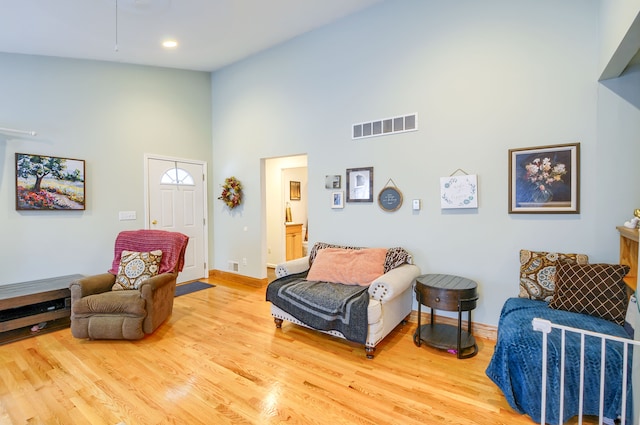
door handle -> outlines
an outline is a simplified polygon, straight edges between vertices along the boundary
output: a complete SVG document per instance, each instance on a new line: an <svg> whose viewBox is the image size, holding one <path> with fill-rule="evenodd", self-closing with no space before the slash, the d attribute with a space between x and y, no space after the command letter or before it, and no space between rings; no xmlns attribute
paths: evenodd
<svg viewBox="0 0 640 425"><path fill-rule="evenodd" d="M154 219L151 223L152 225L156 225L157 224L157 220Z"/></svg>

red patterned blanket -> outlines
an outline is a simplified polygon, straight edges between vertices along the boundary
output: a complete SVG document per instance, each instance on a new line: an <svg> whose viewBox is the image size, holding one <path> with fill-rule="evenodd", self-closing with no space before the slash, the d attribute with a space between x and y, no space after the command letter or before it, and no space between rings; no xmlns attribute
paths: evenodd
<svg viewBox="0 0 640 425"><path fill-rule="evenodd" d="M112 267L108 272L115 275L117 274L122 252L124 250L140 252L146 252L160 249L163 253L159 273L182 271L184 264L184 256L189 237L181 233L158 230L145 230L125 231L120 232L116 239Z"/></svg>

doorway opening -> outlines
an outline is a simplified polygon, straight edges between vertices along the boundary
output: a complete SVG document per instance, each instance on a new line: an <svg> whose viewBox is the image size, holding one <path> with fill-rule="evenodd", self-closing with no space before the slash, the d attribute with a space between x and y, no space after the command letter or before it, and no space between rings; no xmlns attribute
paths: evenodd
<svg viewBox="0 0 640 425"><path fill-rule="evenodd" d="M266 264L267 268L274 268L277 264L285 261L293 256L297 258L306 255L305 251L309 225L308 220L308 187L307 154L264 159L264 170L265 216Z"/></svg>

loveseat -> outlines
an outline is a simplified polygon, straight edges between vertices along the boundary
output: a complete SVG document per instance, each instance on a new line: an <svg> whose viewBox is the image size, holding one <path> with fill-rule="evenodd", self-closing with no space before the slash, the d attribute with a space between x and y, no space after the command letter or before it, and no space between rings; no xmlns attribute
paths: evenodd
<svg viewBox="0 0 640 425"><path fill-rule="evenodd" d="M400 323L406 320L412 311L413 289L414 279L420 275L420 268L413 264L412 256L402 248L369 248L336 245L318 242L314 245L308 256L280 264L276 268L276 279L267 286L266 300L271 302L271 312L277 328L281 328L284 320L351 341L364 344L367 358L373 359L376 345Z"/></svg>

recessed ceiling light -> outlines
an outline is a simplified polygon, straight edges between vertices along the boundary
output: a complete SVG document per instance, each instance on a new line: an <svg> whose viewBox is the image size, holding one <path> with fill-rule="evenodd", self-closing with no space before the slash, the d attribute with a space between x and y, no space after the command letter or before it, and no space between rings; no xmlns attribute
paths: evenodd
<svg viewBox="0 0 640 425"><path fill-rule="evenodd" d="M178 44L176 40L165 40L162 44L163 47L168 48L176 48Z"/></svg>

